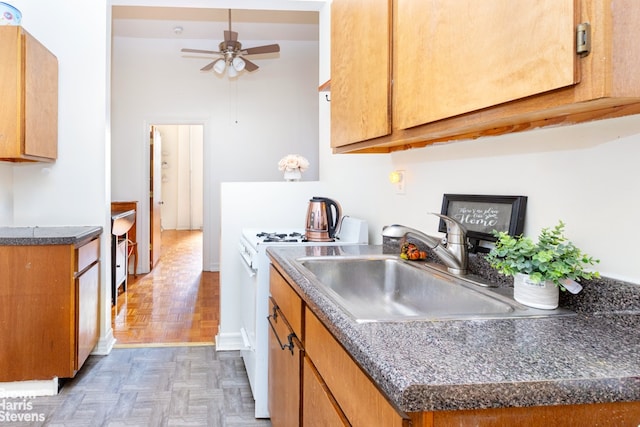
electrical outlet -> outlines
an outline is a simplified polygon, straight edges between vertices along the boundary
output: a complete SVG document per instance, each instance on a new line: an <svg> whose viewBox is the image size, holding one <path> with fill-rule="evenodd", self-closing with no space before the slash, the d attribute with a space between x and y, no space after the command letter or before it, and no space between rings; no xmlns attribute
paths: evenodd
<svg viewBox="0 0 640 427"><path fill-rule="evenodd" d="M405 193L405 188L406 174L404 170L399 170L398 173L400 175L399 180L396 184L396 194L400 195L404 195Z"/></svg>

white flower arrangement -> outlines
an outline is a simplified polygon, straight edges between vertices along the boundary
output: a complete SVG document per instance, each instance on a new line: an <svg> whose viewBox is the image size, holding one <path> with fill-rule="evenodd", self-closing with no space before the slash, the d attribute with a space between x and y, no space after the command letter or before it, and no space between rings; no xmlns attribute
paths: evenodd
<svg viewBox="0 0 640 427"><path fill-rule="evenodd" d="M278 168L280 171L284 171L288 172L296 170L303 172L309 167L309 161L305 158L299 155L295 154L289 154L281 159L278 163Z"/></svg>

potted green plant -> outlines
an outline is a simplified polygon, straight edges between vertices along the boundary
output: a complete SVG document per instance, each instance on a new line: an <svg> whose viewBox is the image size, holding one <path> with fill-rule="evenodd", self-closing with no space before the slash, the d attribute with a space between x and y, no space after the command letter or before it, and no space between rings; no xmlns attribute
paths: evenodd
<svg viewBox="0 0 640 427"><path fill-rule="evenodd" d="M502 274L514 276L514 298L521 303L537 308L548 309L555 309L558 305L558 289L569 290L575 294L582 288L576 283L581 279L588 279L599 277L599 273L587 269L600 261L584 253L564 236L564 223L560 221L554 228L545 228L541 231L537 244L530 238L522 235L512 236L505 232L493 232L497 239L495 246L486 257L492 267Z"/></svg>

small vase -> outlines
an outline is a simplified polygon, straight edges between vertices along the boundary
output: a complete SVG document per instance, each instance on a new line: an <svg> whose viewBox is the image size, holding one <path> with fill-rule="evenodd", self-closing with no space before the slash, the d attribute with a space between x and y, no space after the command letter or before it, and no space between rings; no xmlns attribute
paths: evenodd
<svg viewBox="0 0 640 427"><path fill-rule="evenodd" d="M536 283L531 280L529 275L519 273L514 276L514 299L523 304L534 308L545 309L554 309L558 307L559 297L559 288L551 281L540 282Z"/></svg>
<svg viewBox="0 0 640 427"><path fill-rule="evenodd" d="M286 170L284 172L284 180L287 181L298 181L301 179L302 175L300 170L298 169L294 169L296 170L290 170L292 171Z"/></svg>

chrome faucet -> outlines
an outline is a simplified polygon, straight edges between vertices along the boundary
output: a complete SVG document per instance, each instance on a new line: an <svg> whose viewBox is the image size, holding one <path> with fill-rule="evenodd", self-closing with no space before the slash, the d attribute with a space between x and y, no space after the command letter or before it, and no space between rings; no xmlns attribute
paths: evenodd
<svg viewBox="0 0 640 427"><path fill-rule="evenodd" d="M427 245L442 261L447 266L447 270L452 274L463 275L467 273L468 263L468 258L466 228L461 223L454 219L444 215L432 213L446 222L447 234L444 239L428 235L412 228L401 225L392 225L384 227L382 233L383 237L397 238L395 239L411 236Z"/></svg>

